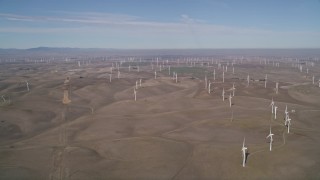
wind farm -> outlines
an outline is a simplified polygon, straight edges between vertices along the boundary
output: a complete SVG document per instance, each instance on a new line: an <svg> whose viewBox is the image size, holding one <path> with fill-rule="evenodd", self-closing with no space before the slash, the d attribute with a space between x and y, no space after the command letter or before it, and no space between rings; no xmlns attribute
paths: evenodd
<svg viewBox="0 0 320 180"><path fill-rule="evenodd" d="M68 1L10 0L0 0L0 180L24 179L29 180L94 180L98 179L115 180L186 180L239 179L244 180L279 179L283 180L302 179L320 179L320 22L320 0L300 1L285 0L251 1L219 0L184 1L172 0L151 1L147 0Z"/></svg>
<svg viewBox="0 0 320 180"><path fill-rule="evenodd" d="M287 54L276 56L257 55L253 53L245 56L232 54L218 55L220 51L212 50L205 56L193 56L179 52L172 52L154 56L149 51L123 55L112 55L107 51L101 50L101 56L68 54L53 56L42 52L37 56L10 56L1 57L1 90L1 118L0 175L1 179L100 179L209 179L257 179L262 178L301 179L316 178L320 176L318 170L320 166L319 145L320 89L314 81L320 78L320 64L319 57L298 57ZM155 49L153 54L160 54Z"/></svg>

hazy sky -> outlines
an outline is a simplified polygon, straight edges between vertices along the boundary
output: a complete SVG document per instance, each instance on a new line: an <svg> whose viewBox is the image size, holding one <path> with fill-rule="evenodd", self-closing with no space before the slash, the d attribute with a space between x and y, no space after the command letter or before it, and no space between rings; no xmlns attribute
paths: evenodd
<svg viewBox="0 0 320 180"><path fill-rule="evenodd" d="M53 0L49 1L43 0L0 0L0 48L26 48L43 46L54 47L123 48L232 48L320 48L320 0L184 0L87 0Z"/></svg>

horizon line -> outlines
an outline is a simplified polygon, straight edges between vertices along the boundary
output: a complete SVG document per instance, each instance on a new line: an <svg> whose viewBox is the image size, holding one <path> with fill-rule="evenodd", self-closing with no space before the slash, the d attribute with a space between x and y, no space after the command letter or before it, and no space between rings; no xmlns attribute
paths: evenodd
<svg viewBox="0 0 320 180"><path fill-rule="evenodd" d="M215 50L221 50L236 49L240 50L251 49L266 49L279 50L284 49L288 50L293 49L320 49L320 47L257 47L259 48L251 47L239 48L235 47L231 48L189 48L125 48L99 47L59 47L41 46L37 46L39 47L21 48L0 48L0 49L5 50L27 50L44 48L51 49L91 49L110 50L210 50L208 49Z"/></svg>

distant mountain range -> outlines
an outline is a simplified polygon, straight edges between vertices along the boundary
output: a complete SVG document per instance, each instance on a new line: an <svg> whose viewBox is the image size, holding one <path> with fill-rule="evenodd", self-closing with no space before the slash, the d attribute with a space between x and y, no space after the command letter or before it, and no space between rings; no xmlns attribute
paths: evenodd
<svg viewBox="0 0 320 180"><path fill-rule="evenodd" d="M17 49L13 48L7 49L0 49L0 57L1 55L5 55L28 56L67 56L82 55L86 55L103 54L112 51L112 49L108 49L90 48L78 48L60 47L35 47L37 48L21 49Z"/></svg>
<svg viewBox="0 0 320 180"><path fill-rule="evenodd" d="M90 51L97 50L101 51L108 50L113 50L111 49L94 48L78 48L62 47L34 47L36 48L20 49L13 48L5 49L1 49L0 47L0 51L15 51L19 52L17 51L23 52L32 51L36 52L34 51L57 51L55 52L64 51Z"/></svg>

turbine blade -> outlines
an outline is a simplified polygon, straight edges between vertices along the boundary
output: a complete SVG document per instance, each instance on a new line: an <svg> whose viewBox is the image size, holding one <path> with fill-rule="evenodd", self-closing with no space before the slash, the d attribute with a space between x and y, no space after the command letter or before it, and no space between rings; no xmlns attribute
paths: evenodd
<svg viewBox="0 0 320 180"><path fill-rule="evenodd" d="M245 136L243 142L243 148L245 145Z"/></svg>

